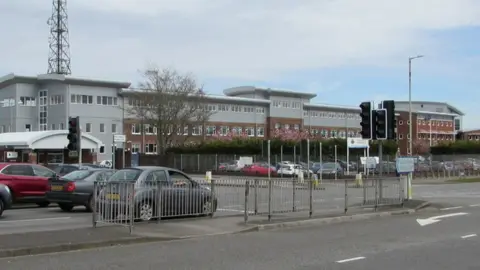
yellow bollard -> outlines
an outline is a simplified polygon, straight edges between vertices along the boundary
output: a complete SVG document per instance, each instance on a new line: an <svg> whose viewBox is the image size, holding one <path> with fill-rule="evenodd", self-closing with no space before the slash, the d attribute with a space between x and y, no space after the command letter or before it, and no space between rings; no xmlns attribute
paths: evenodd
<svg viewBox="0 0 480 270"><path fill-rule="evenodd" d="M212 179L212 172L210 171L206 171L205 179L207 183L210 183Z"/></svg>
<svg viewBox="0 0 480 270"><path fill-rule="evenodd" d="M363 174L359 173L357 174L356 175L355 182L355 186L358 188L363 187L363 184L362 175Z"/></svg>

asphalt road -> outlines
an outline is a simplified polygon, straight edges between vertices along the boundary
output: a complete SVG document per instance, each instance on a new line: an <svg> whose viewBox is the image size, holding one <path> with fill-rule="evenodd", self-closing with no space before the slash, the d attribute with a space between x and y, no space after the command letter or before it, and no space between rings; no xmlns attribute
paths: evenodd
<svg viewBox="0 0 480 270"><path fill-rule="evenodd" d="M40 208L36 207L27 209L16 209L5 211L0 220L0 234L29 232L90 227L92 223L92 214L85 212L84 207L77 207L74 212L68 213L63 212L58 208ZM473 205L480 205L480 183L466 184L424 185L414 186L413 190L414 198L427 200L444 205L444 208L453 208L460 211ZM297 210L307 210L309 206L309 190L295 189L295 201L292 186L285 185L272 187L273 194L272 201L275 211L289 211L293 209L294 201ZM314 190L312 194L314 211L318 213L323 210L343 212L345 201L345 187L342 183L325 185L325 190ZM219 201L219 205L216 216L223 216L242 215L244 210L245 192L245 187L220 187L216 190ZM259 188L257 196L258 211L262 213L268 212L268 188ZM348 188L348 205L352 207L363 200L363 188ZM252 187L248 200L250 212L254 210L254 191ZM373 196L374 189L367 189L368 196ZM387 191L394 187L387 184L385 194L389 195Z"/></svg>
<svg viewBox="0 0 480 270"><path fill-rule="evenodd" d="M91 250L7 259L0 260L0 265L8 270L39 269L70 269L74 270L141 269L263 269L267 270L298 269L314 270L321 269L390 269L394 270L415 269L478 269L478 251L480 247L480 226L480 207L468 207L459 212L455 210L422 213L418 215L409 215L338 224L334 224L318 227L308 227L285 230L254 232L245 234L228 235L191 239L182 241L122 246ZM418 224L417 219L429 220L433 216L450 214L450 217L438 218L438 223L422 226Z"/></svg>

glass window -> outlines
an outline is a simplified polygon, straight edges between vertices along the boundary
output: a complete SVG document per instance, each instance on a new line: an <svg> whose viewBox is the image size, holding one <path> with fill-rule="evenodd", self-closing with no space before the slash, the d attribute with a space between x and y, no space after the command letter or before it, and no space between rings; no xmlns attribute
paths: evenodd
<svg viewBox="0 0 480 270"><path fill-rule="evenodd" d="M143 171L138 169L123 169L116 172L110 177L109 181L134 181L138 180L139 176L141 175Z"/></svg>
<svg viewBox="0 0 480 270"><path fill-rule="evenodd" d="M191 180L185 175L179 172L175 171L168 171L170 178L172 181L174 185L189 185L191 184Z"/></svg>
<svg viewBox="0 0 480 270"><path fill-rule="evenodd" d="M74 181L78 180L82 180L86 178L94 173L94 171L82 170L76 170L61 177L64 179Z"/></svg>
<svg viewBox="0 0 480 270"><path fill-rule="evenodd" d="M45 177L51 177L55 176L55 172L47 168L40 166L36 165L32 165L33 174L36 176Z"/></svg>

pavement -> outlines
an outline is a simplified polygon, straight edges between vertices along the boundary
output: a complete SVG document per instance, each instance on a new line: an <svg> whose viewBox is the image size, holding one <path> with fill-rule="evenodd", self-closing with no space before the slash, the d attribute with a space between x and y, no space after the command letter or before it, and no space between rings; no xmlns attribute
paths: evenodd
<svg viewBox="0 0 480 270"><path fill-rule="evenodd" d="M298 269L312 270L323 269L390 269L394 270L415 269L478 269L478 251L480 247L480 229L478 225L480 221L480 207L471 206L460 211L454 210L427 209L412 215L398 215L387 218L371 219L360 222L348 222L319 226L308 226L270 230L187 239L177 241L146 243L134 245L117 246L52 254L0 259L0 265L9 270L40 269L106 270L111 269L229 269L234 270L263 269L267 270ZM422 226L417 221L437 219L437 222Z"/></svg>

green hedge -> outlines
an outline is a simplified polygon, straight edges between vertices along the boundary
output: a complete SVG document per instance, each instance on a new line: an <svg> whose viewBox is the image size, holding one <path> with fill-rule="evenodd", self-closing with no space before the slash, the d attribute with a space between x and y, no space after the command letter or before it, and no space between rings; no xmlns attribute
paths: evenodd
<svg viewBox="0 0 480 270"><path fill-rule="evenodd" d="M267 154L267 141L253 138L251 139L235 139L231 141L225 141L219 140L206 142L201 144L181 147L174 147L167 150L168 153L183 154L222 154L253 155ZM342 156L346 152L347 144L345 139L332 139L328 140L310 140L310 154L314 155L319 153L320 143L322 143L322 150L323 154L330 155L334 154L335 144L337 147L337 153ZM272 155L278 155L282 152L286 155L292 155L295 147L295 153L299 155L306 155L307 151L307 144L306 140L299 142L293 142L277 140L271 140L270 149ZM389 141L384 143L383 150L383 154L388 155L395 155L398 148L396 142ZM370 152L373 156L378 154L378 143L371 143ZM349 149L352 155L358 154L359 155L363 154L363 149Z"/></svg>
<svg viewBox="0 0 480 270"><path fill-rule="evenodd" d="M438 155L461 154L480 154L480 142L472 141L461 140L447 143L443 143L439 145L431 147L430 151L432 155Z"/></svg>

